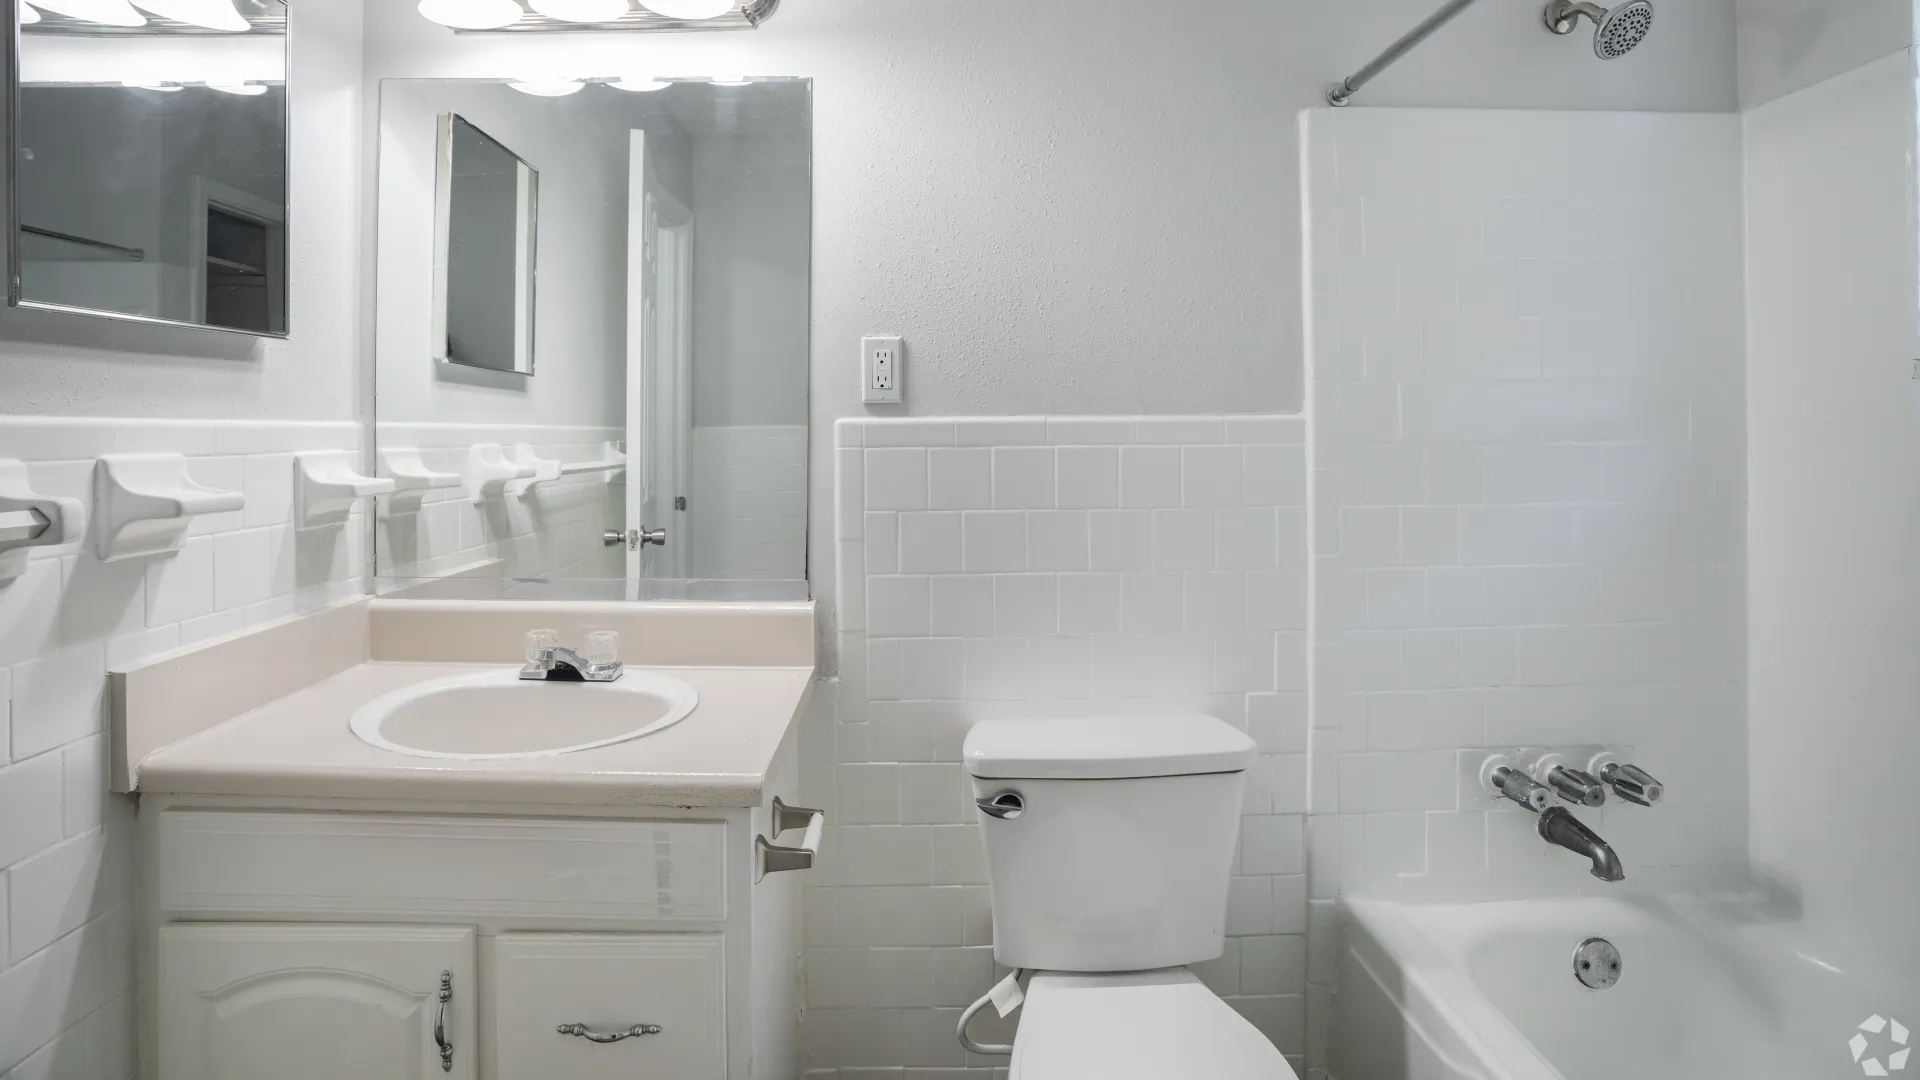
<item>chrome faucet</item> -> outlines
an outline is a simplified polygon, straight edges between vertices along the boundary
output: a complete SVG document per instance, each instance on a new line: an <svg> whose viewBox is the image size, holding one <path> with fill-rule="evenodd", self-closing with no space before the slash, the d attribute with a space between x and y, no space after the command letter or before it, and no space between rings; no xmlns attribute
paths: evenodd
<svg viewBox="0 0 1920 1080"><path fill-rule="evenodd" d="M1563 807L1556 806L1541 812L1537 825L1539 835L1549 843L1588 857L1592 863L1591 872L1595 877L1608 882L1622 881L1625 875L1618 858L1611 846Z"/></svg>
<svg viewBox="0 0 1920 1080"><path fill-rule="evenodd" d="M525 681L581 682L608 683L619 680L625 667L617 658L617 637L596 633L589 636L586 654L557 644L557 636L551 631L534 631L527 635L526 663L520 671L519 678Z"/></svg>

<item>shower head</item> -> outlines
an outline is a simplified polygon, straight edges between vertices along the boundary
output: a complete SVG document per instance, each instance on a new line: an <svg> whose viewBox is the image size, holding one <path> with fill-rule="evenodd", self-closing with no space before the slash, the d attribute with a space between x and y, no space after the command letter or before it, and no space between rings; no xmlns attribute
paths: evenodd
<svg viewBox="0 0 1920 1080"><path fill-rule="evenodd" d="M1545 9L1545 21L1549 30L1558 35L1570 35L1576 28L1581 15L1593 20L1596 27L1594 50L1600 59L1614 59L1624 56L1644 41L1651 29L1654 17L1654 8L1651 0L1630 0L1610 8L1603 8L1593 3L1570 0L1552 0Z"/></svg>

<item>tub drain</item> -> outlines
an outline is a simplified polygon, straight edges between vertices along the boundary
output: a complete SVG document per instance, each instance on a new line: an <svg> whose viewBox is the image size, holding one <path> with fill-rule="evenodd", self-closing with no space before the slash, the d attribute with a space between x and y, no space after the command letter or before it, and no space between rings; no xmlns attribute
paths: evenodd
<svg viewBox="0 0 1920 1080"><path fill-rule="evenodd" d="M1589 989L1604 990L1613 987L1619 979L1622 971L1622 959L1619 950L1609 941L1603 938L1593 937L1585 940L1578 945L1573 955L1573 972L1578 981Z"/></svg>

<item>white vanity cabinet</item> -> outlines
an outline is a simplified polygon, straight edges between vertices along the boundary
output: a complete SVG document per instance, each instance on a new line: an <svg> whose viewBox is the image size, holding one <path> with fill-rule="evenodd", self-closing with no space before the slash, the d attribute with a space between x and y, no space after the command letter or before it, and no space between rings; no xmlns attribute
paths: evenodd
<svg viewBox="0 0 1920 1080"><path fill-rule="evenodd" d="M733 809L383 805L354 801L166 795L141 800L143 1080L339 1080L613 1080L655 1076L677 1080L791 1080L798 1072L799 872L761 873L760 837L782 847L802 843L792 812L776 837L769 806Z"/></svg>

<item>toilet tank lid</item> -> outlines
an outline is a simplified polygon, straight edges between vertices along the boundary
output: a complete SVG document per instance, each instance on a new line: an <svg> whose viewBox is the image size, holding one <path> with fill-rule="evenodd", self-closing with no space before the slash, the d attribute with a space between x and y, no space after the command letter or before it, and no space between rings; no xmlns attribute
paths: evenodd
<svg viewBox="0 0 1920 1080"><path fill-rule="evenodd" d="M1119 779L1238 772L1248 769L1255 758L1255 743L1247 734L1215 717L1193 716L1084 718L1028 721L1008 720L980 722L969 731L963 749L964 762L973 777L1000 779Z"/></svg>

